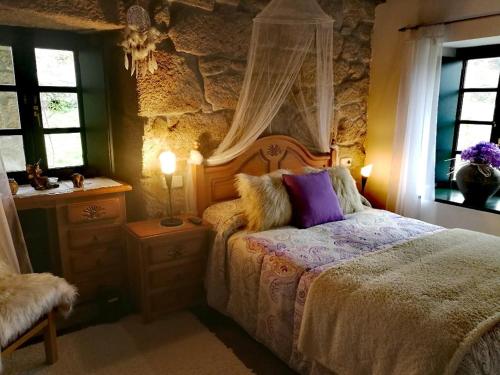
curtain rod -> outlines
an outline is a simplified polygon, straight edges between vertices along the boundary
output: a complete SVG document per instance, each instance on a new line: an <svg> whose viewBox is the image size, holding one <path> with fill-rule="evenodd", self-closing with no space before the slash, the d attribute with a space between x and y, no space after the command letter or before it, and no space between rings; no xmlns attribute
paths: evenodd
<svg viewBox="0 0 500 375"><path fill-rule="evenodd" d="M426 23L409 26L402 27L397 31L403 32L409 30L415 30L424 27L440 25L445 25L457 23L467 21L481 19L489 18L493 17L500 16L500 12L495 12L497 13L486 14L478 16L462 18L454 19L447 21L431 23Z"/></svg>

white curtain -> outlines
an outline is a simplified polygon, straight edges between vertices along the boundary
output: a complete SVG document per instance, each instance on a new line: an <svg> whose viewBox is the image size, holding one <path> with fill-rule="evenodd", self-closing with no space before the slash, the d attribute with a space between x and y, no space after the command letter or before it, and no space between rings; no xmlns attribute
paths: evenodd
<svg viewBox="0 0 500 375"><path fill-rule="evenodd" d="M207 160L208 165L217 165L225 163L235 158L245 151L262 133L269 129L271 133L288 134L311 139L314 149L323 152L329 151L333 112L333 20L323 12L315 0L273 0L254 20L252 35L246 71L242 89L232 125L227 135L212 157ZM285 102L296 105L296 110L282 111ZM278 114L281 125L273 123Z"/></svg>
<svg viewBox="0 0 500 375"><path fill-rule="evenodd" d="M0 198L1 202L0 207L0 261L8 265L15 271L23 273L27 273L32 271L23 235L14 201L10 189L8 179L2 158L0 157Z"/></svg>
<svg viewBox="0 0 500 375"><path fill-rule="evenodd" d="M408 33L404 51L405 55L400 84L392 165L388 201L388 206L395 202L395 211L402 215L420 219L422 206L426 202L434 200L435 176L435 161L437 118L437 112L444 30L443 26L422 28Z"/></svg>

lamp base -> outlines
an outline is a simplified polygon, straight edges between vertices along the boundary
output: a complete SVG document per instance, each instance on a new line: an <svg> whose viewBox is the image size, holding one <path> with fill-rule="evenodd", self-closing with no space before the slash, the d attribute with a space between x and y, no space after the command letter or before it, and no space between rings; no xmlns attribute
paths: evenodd
<svg viewBox="0 0 500 375"><path fill-rule="evenodd" d="M183 220L179 218L173 217L168 217L170 218L166 218L162 219L160 223L162 226L171 227L179 226L183 224Z"/></svg>

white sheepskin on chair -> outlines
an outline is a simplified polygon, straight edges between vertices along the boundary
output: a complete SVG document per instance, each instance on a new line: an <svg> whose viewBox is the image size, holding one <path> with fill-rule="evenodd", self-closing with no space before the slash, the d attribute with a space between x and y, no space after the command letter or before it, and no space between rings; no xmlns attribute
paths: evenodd
<svg viewBox="0 0 500 375"><path fill-rule="evenodd" d="M51 310L58 307L63 314L69 314L77 295L76 288L61 278L48 273L34 274L18 274L13 272L4 264L0 261L0 346L4 347L29 329L40 319Z"/></svg>

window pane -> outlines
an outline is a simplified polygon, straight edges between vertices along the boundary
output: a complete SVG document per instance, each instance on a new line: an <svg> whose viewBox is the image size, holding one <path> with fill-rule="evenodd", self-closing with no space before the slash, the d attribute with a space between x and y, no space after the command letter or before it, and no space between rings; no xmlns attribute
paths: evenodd
<svg viewBox="0 0 500 375"><path fill-rule="evenodd" d="M25 170L26 166L22 136L18 135L12 136L0 136L0 152L7 172L20 171Z"/></svg>
<svg viewBox="0 0 500 375"><path fill-rule="evenodd" d="M35 51L38 82L40 86L53 86L76 87L76 78L74 60L74 56L72 51L45 49L36 48Z"/></svg>
<svg viewBox="0 0 500 375"><path fill-rule="evenodd" d="M462 107L461 120L486 121L492 121L495 107L496 92L468 92L464 94Z"/></svg>
<svg viewBox="0 0 500 375"><path fill-rule="evenodd" d="M8 46L0 46L0 85L15 85L14 67L13 66L12 49Z"/></svg>
<svg viewBox="0 0 500 375"><path fill-rule="evenodd" d="M492 126L490 125L461 124L460 125L457 146L457 151L461 151L469 147L473 146L482 141L490 141L491 138Z"/></svg>
<svg viewBox="0 0 500 375"><path fill-rule="evenodd" d="M45 134L45 143L47 155L48 168L56 168L83 165L83 157L81 139L80 133L68 133L64 134Z"/></svg>
<svg viewBox="0 0 500 375"><path fill-rule="evenodd" d="M17 92L0 92L0 129L18 129L21 127L20 120L17 97Z"/></svg>
<svg viewBox="0 0 500 375"><path fill-rule="evenodd" d="M41 104L43 123L44 128L59 128L80 127L78 106L77 93L40 93Z"/></svg>
<svg viewBox="0 0 500 375"><path fill-rule="evenodd" d="M496 88L499 82L500 66L500 58L487 58L483 59L472 59L467 62L467 66L464 85L465 88Z"/></svg>

